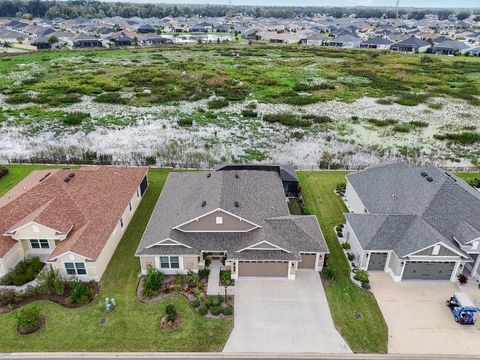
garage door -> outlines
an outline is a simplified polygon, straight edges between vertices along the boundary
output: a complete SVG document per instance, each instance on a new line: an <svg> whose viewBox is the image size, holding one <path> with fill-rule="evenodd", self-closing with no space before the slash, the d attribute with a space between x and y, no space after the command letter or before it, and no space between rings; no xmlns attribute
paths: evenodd
<svg viewBox="0 0 480 360"><path fill-rule="evenodd" d="M406 261L405 267L402 279L413 279L436 280L449 280L454 269L456 262L432 262L410 261Z"/></svg>
<svg viewBox="0 0 480 360"><path fill-rule="evenodd" d="M316 258L316 254L301 254L301 262L298 263L298 269L314 269L315 267Z"/></svg>
<svg viewBox="0 0 480 360"><path fill-rule="evenodd" d="M288 262L239 262L239 276L250 277L287 277L288 269Z"/></svg>
<svg viewBox="0 0 480 360"><path fill-rule="evenodd" d="M379 270L383 271L385 268L386 260L387 262L388 253L370 253L369 256L368 270L372 271L373 270Z"/></svg>

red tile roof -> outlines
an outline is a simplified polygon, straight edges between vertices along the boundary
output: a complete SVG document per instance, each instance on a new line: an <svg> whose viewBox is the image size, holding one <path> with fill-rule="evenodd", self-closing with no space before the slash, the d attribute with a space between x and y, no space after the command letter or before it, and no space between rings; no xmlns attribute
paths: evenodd
<svg viewBox="0 0 480 360"><path fill-rule="evenodd" d="M2 257L16 244L16 240L4 234L33 221L62 233L68 233L67 238L59 242L49 259L70 251L92 260L96 260L119 221L130 200L147 172L147 168L103 167L83 167L76 170L60 170L52 173L46 178L19 195L16 187L17 194L4 204L0 208L0 257ZM65 182L64 178L71 173L76 174L69 182ZM38 174L34 172L28 177L38 178ZM9 192L3 196L9 196Z"/></svg>

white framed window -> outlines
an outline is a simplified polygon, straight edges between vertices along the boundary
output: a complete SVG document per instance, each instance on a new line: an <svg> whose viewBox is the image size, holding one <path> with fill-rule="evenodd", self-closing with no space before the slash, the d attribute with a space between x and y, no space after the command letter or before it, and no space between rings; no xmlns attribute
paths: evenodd
<svg viewBox="0 0 480 360"><path fill-rule="evenodd" d="M140 190L138 187L136 193L137 194L137 198L140 198Z"/></svg>
<svg viewBox="0 0 480 360"><path fill-rule="evenodd" d="M132 205L130 200L129 205L129 209L131 213L132 211Z"/></svg>
<svg viewBox="0 0 480 360"><path fill-rule="evenodd" d="M122 216L120 219L120 226L123 230L124 225Z"/></svg>
<svg viewBox="0 0 480 360"><path fill-rule="evenodd" d="M85 264L81 262L65 262L64 264L67 275L87 275Z"/></svg>
<svg viewBox="0 0 480 360"><path fill-rule="evenodd" d="M179 257L177 256L160 256L160 268L163 269L179 269Z"/></svg>
<svg viewBox="0 0 480 360"><path fill-rule="evenodd" d="M216 224L223 224L223 217L219 216L217 216L216 219Z"/></svg>
<svg viewBox="0 0 480 360"><path fill-rule="evenodd" d="M30 245L32 249L49 249L50 247L49 243L47 239L30 239Z"/></svg>

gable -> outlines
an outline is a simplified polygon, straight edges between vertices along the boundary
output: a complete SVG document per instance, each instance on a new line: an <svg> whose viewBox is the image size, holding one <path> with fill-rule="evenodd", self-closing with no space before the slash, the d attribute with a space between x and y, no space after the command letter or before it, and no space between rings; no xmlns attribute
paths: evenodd
<svg viewBox="0 0 480 360"><path fill-rule="evenodd" d="M30 222L12 231L12 238L17 239L15 240L28 239L63 239L67 236L64 234L60 235L56 230L40 224L34 222Z"/></svg>
<svg viewBox="0 0 480 360"><path fill-rule="evenodd" d="M220 209L218 209L203 215L186 223L177 226L176 229L186 232L247 232L258 227L258 226L244 219Z"/></svg>
<svg viewBox="0 0 480 360"><path fill-rule="evenodd" d="M269 243L265 242L261 242L261 243L255 245L248 248L249 249L263 250L267 249L278 250L278 247L275 246Z"/></svg>
<svg viewBox="0 0 480 360"><path fill-rule="evenodd" d="M178 241L169 238L162 240L151 245L146 248L150 248L156 246L182 246L187 248L191 248L191 246L189 246Z"/></svg>
<svg viewBox="0 0 480 360"><path fill-rule="evenodd" d="M427 248L414 253L410 254L410 256L448 256L455 257L459 256L459 254L455 252L440 244L436 244L438 245L434 245ZM435 248L438 247L437 249Z"/></svg>

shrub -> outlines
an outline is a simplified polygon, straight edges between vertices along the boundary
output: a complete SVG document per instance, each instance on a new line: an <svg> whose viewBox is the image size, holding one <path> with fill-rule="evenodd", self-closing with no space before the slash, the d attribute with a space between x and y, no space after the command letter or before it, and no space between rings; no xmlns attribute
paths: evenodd
<svg viewBox="0 0 480 360"><path fill-rule="evenodd" d="M334 270L327 266L323 268L322 273L324 277L330 279L334 277Z"/></svg>
<svg viewBox="0 0 480 360"><path fill-rule="evenodd" d="M0 178L4 177L4 176L8 175L9 171L7 167L3 166L0 165Z"/></svg>
<svg viewBox="0 0 480 360"><path fill-rule="evenodd" d="M204 306L208 308L212 306L212 301L211 297L205 297L204 296L203 301Z"/></svg>
<svg viewBox="0 0 480 360"><path fill-rule="evenodd" d="M315 123L318 124L329 123L333 121L331 117L323 115L322 115L307 114L302 116L302 119L311 120Z"/></svg>
<svg viewBox="0 0 480 360"><path fill-rule="evenodd" d="M65 287L65 282L60 273L58 269L49 268L49 269L43 271L37 276L38 284L39 291L46 294L56 294L60 295L64 293Z"/></svg>
<svg viewBox="0 0 480 360"><path fill-rule="evenodd" d="M72 94L53 95L55 94L41 94L33 100L35 103L42 104L46 104L52 106L65 106L70 105L81 102L80 95L71 93Z"/></svg>
<svg viewBox="0 0 480 360"><path fill-rule="evenodd" d="M347 250L351 249L351 247L350 243L346 242L343 242L341 245L343 249Z"/></svg>
<svg viewBox="0 0 480 360"><path fill-rule="evenodd" d="M471 145L480 142L480 133L472 131L462 131L464 132L456 133L448 133L441 135L436 133L433 137L438 140L446 140L450 141L464 145Z"/></svg>
<svg viewBox="0 0 480 360"><path fill-rule="evenodd" d="M343 232L340 230L341 231L337 231L337 235L339 238L343 238Z"/></svg>
<svg viewBox="0 0 480 360"><path fill-rule="evenodd" d="M353 261L355 257L354 254L350 253L349 254L348 252L347 257L349 261Z"/></svg>
<svg viewBox="0 0 480 360"><path fill-rule="evenodd" d="M387 126L396 124L398 121L393 119L386 119L384 120L371 118L366 120L366 121L372 125L378 127L385 127Z"/></svg>
<svg viewBox="0 0 480 360"><path fill-rule="evenodd" d="M231 271L227 270L221 270L220 273L220 279L222 284L225 285L229 286L232 284L231 275Z"/></svg>
<svg viewBox="0 0 480 360"><path fill-rule="evenodd" d="M119 93L115 92L107 92L109 93L104 93L99 95L94 98L94 101L100 103L117 104L124 105L128 104L128 99L127 99L123 97Z"/></svg>
<svg viewBox="0 0 480 360"><path fill-rule="evenodd" d="M222 308L219 306L212 306L210 309L210 313L213 315L218 316L222 312Z"/></svg>
<svg viewBox="0 0 480 360"><path fill-rule="evenodd" d="M75 281L72 286L70 293L67 299L68 303L75 304L83 304L88 302L90 294L89 288L83 283L79 281Z"/></svg>
<svg viewBox="0 0 480 360"><path fill-rule="evenodd" d="M439 110L443 108L443 104L439 103L429 103L428 106L430 109Z"/></svg>
<svg viewBox="0 0 480 360"><path fill-rule="evenodd" d="M206 268L204 269L202 269L198 271L198 275L203 278L208 277L210 273L210 269Z"/></svg>
<svg viewBox="0 0 480 360"><path fill-rule="evenodd" d="M205 266L207 269L210 265L211 263L211 260L210 259L206 259L205 262Z"/></svg>
<svg viewBox="0 0 480 360"><path fill-rule="evenodd" d="M20 286L25 284L35 279L36 277L42 269L44 265L38 257L33 257L22 260L18 263L12 271L8 273L1 279L0 284L5 285L11 285Z"/></svg>
<svg viewBox="0 0 480 360"><path fill-rule="evenodd" d="M178 125L184 127L189 127L193 125L193 119L188 117L181 117L177 122Z"/></svg>
<svg viewBox="0 0 480 360"><path fill-rule="evenodd" d="M90 114L81 112L72 112L66 114L62 121L66 125L78 125L82 123L82 122L90 117Z"/></svg>
<svg viewBox="0 0 480 360"><path fill-rule="evenodd" d="M391 99L387 99L381 98L382 99L377 99L376 102L378 104L386 105L390 105L394 103L393 102Z"/></svg>
<svg viewBox="0 0 480 360"><path fill-rule="evenodd" d="M199 308L201 304L201 303L197 298L195 301L194 299L191 303L194 308Z"/></svg>
<svg viewBox="0 0 480 360"><path fill-rule="evenodd" d="M423 121L409 121L408 124L415 127L428 127L428 123Z"/></svg>
<svg viewBox="0 0 480 360"><path fill-rule="evenodd" d="M256 118L258 115L259 114L255 111L250 109L246 109L241 111L242 116L248 118Z"/></svg>
<svg viewBox="0 0 480 360"><path fill-rule="evenodd" d="M354 279L363 283L364 282L368 283L369 281L368 273L366 270L358 269L354 276Z"/></svg>
<svg viewBox="0 0 480 360"><path fill-rule="evenodd" d="M459 283L459 284L464 285L468 283L468 276L464 274L459 274L457 278Z"/></svg>
<svg viewBox="0 0 480 360"><path fill-rule="evenodd" d="M151 297L155 296L159 293L161 288L161 284L164 278L164 274L157 269L151 266L147 267L147 274L143 280L142 287L142 294L147 297Z"/></svg>
<svg viewBox="0 0 480 360"><path fill-rule="evenodd" d="M178 272L175 276L175 284L178 285L183 285L185 282L185 276L179 273Z"/></svg>
<svg viewBox="0 0 480 360"><path fill-rule="evenodd" d="M197 310L199 314L204 316L205 315L208 313L208 308L205 306L199 306Z"/></svg>
<svg viewBox="0 0 480 360"><path fill-rule="evenodd" d="M404 133L409 133L411 129L407 124L398 124L400 125L395 125L392 130L395 132Z"/></svg>
<svg viewBox="0 0 480 360"><path fill-rule="evenodd" d="M26 94L13 94L5 99L6 104L15 105L29 103L33 102L33 101L32 97Z"/></svg>
<svg viewBox="0 0 480 360"><path fill-rule="evenodd" d="M337 184L335 190L337 191L335 192L341 193L345 193L346 189L346 184L344 183L341 183Z"/></svg>
<svg viewBox="0 0 480 360"><path fill-rule="evenodd" d="M11 289L0 289L0 306L10 306L15 305L18 301L20 297L16 292L15 290Z"/></svg>
<svg viewBox="0 0 480 360"><path fill-rule="evenodd" d="M368 282L361 282L361 287L366 290L370 290L371 288L370 283Z"/></svg>
<svg viewBox="0 0 480 360"><path fill-rule="evenodd" d="M175 307L173 304L169 304L168 306L167 304L165 311L165 315L166 321L170 322L174 322L176 320L177 316L177 312Z"/></svg>
<svg viewBox="0 0 480 360"><path fill-rule="evenodd" d="M263 120L270 123L279 123L285 126L294 127L307 127L311 126L312 122L308 119L302 119L302 118L290 113L278 113L276 114L267 114L263 116Z"/></svg>
<svg viewBox="0 0 480 360"><path fill-rule="evenodd" d="M20 330L28 332L35 328L38 324L40 320L41 316L40 310L37 306L34 305L30 306L26 306L19 310L19 311L16 315L17 325Z"/></svg>
<svg viewBox="0 0 480 360"><path fill-rule="evenodd" d="M199 280L199 275L191 270L189 270L186 278L187 280L187 284L191 287L196 287Z"/></svg>
<svg viewBox="0 0 480 360"><path fill-rule="evenodd" d="M214 295L216 296L211 296L212 304L214 306L220 306L223 302L223 297L220 295Z"/></svg>
<svg viewBox="0 0 480 360"><path fill-rule="evenodd" d="M210 100L207 104L208 109L212 110L216 109L220 109L225 107L229 105L229 101L223 98L218 98L216 99Z"/></svg>
<svg viewBox="0 0 480 360"><path fill-rule="evenodd" d="M308 207L304 206L303 208L302 206L302 214L305 215L312 215L313 213Z"/></svg>
<svg viewBox="0 0 480 360"><path fill-rule="evenodd" d="M233 313L233 308L229 307L223 307L222 309L222 313L226 316L231 316Z"/></svg>

